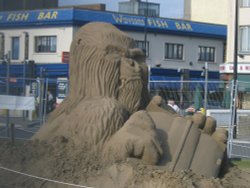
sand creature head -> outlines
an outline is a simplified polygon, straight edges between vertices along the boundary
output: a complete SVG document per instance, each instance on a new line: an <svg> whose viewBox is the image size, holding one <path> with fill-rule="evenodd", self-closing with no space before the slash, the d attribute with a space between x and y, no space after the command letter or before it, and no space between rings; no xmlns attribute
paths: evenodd
<svg viewBox="0 0 250 188"><path fill-rule="evenodd" d="M147 99L147 70L145 62L145 57L142 51L139 49L134 48L134 40L110 24L98 22L96 23L90 23L81 28L77 33L71 45L70 56L70 93L69 95L70 99L76 103L82 99L88 97L104 96L116 99L127 108L130 113L134 112L143 107L145 107Z"/></svg>

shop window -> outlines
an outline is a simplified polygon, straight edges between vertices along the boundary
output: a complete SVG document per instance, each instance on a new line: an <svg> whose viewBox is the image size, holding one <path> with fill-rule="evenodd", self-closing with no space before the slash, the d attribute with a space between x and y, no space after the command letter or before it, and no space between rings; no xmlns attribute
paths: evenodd
<svg viewBox="0 0 250 188"><path fill-rule="evenodd" d="M240 27L240 34L239 49L240 53L250 53L250 26L242 26L244 27Z"/></svg>
<svg viewBox="0 0 250 188"><path fill-rule="evenodd" d="M19 58L20 43L20 41L19 37L12 37L12 41L11 52L11 56L13 60L18 60Z"/></svg>
<svg viewBox="0 0 250 188"><path fill-rule="evenodd" d="M183 44L166 43L165 43L165 59L172 59L179 60L183 60Z"/></svg>
<svg viewBox="0 0 250 188"><path fill-rule="evenodd" d="M57 37L55 36L36 36L35 39L35 52L38 53L54 53L56 52L57 44Z"/></svg>
<svg viewBox="0 0 250 188"><path fill-rule="evenodd" d="M215 62L215 47L209 47L203 46L199 46L199 48L198 61L211 62Z"/></svg>
<svg viewBox="0 0 250 188"><path fill-rule="evenodd" d="M250 7L250 0L240 0L240 6L243 7Z"/></svg>
<svg viewBox="0 0 250 188"><path fill-rule="evenodd" d="M135 43L136 48L140 48L140 49L144 50L145 46L145 41L142 41L136 40ZM147 40L146 51L146 57L150 56L149 55L149 43Z"/></svg>

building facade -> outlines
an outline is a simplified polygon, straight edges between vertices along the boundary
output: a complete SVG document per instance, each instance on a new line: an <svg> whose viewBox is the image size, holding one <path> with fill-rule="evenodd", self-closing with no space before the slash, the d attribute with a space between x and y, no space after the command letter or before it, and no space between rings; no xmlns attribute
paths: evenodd
<svg viewBox="0 0 250 188"><path fill-rule="evenodd" d="M250 19L249 21L250 13L250 0L235 0L230 2L228 10L230 10L229 15L228 33L227 44L227 52L226 63L220 66L220 72L222 80L233 80L236 74L234 71L235 59L237 59L237 79L238 87L237 91L239 95L238 98L238 104L240 108L246 109L250 108L250 76ZM235 45L236 41L237 43L237 50L235 49ZM238 18L238 23L236 26L236 18ZM237 31L237 42L236 38L235 31ZM236 12L238 12L238 16L236 16ZM237 2L237 7L236 5Z"/></svg>
<svg viewBox="0 0 250 188"><path fill-rule="evenodd" d="M249 21L250 13L250 0L237 0L238 4L238 53L237 51L238 57L237 55L238 67L239 79L241 79L242 75L249 75L250 78L250 19ZM236 13L235 8L236 4L235 0L230 3L229 8L230 12L229 15L230 21L228 25L227 49L226 64L220 66L220 72L224 75L225 79L229 79L229 81L232 77L235 51L234 47L235 43L235 17Z"/></svg>
<svg viewBox="0 0 250 188"><path fill-rule="evenodd" d="M0 11L6 11L23 10L29 10L40 9L53 8L57 8L58 6L58 0L22 0L0 0Z"/></svg>
<svg viewBox="0 0 250 188"><path fill-rule="evenodd" d="M226 0L209 0L211 1L203 0L185 0L184 3L184 19L189 20L203 22L218 24L222 24L227 25L228 21L228 15L229 11L228 7L231 2L232 1Z"/></svg>
<svg viewBox="0 0 250 188"><path fill-rule="evenodd" d="M134 14L146 16L155 17L159 17L160 13L160 4L158 3L147 2L143 2L140 0L129 0L131 1L123 2L119 2L119 12L124 13L130 14Z"/></svg>
<svg viewBox="0 0 250 188"><path fill-rule="evenodd" d="M145 33L145 17L141 16L137 16L108 12L104 12L87 10L68 8L62 9L13 12L4 12L0 14L0 24L1 54L5 54L11 50L11 59L13 63L19 63L26 59L31 59L38 63L61 63L64 52L69 52L69 47L75 32L83 25L88 22L97 21L109 22L127 33L136 40L137 47L141 47L144 45ZM178 69L182 68L185 69L200 70L204 67L204 63L208 62L211 71L218 71L219 65L223 63L224 50L226 39L226 26L202 23L190 22L178 20L159 18L147 18L147 64L153 67L160 65L163 68Z"/></svg>

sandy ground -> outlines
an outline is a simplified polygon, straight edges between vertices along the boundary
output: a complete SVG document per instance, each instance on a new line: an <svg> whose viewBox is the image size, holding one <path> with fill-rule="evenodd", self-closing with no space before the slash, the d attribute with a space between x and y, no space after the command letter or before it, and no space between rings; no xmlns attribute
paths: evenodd
<svg viewBox="0 0 250 188"><path fill-rule="evenodd" d="M69 183L99 188L154 188L177 187L202 187L206 188L225 187L250 187L250 171L240 169L228 163L228 168L225 169L220 178L205 178L190 171L189 170L171 173L164 167L144 165L139 161L131 158L126 160L111 164L106 164L102 163L98 156L93 153L91 154L84 149L76 148L70 141L63 138L56 138L53 143L49 145L45 142L29 141L17 142L14 146L10 143L0 139L0 166L15 170L21 172L41 177ZM74 186L65 185L37 179L0 169L0 188L22 187L33 188L57 188L72 187Z"/></svg>

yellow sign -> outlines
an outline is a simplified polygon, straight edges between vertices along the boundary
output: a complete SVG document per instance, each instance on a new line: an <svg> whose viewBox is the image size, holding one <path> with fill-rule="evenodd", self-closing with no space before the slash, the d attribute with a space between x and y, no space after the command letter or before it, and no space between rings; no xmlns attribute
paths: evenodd
<svg viewBox="0 0 250 188"><path fill-rule="evenodd" d="M148 25L151 26L162 28L168 28L168 24L167 21L156 19L150 18L146 19L148 20Z"/></svg>
<svg viewBox="0 0 250 188"><path fill-rule="evenodd" d="M37 18L39 20L47 20L56 19L58 14L58 12L56 11L50 11L48 12L40 12Z"/></svg>
<svg viewBox="0 0 250 188"><path fill-rule="evenodd" d="M191 25L188 23L183 23L175 22L176 29L181 30L192 31L193 30Z"/></svg>
<svg viewBox="0 0 250 188"><path fill-rule="evenodd" d="M58 13L58 11L40 11L36 17L34 17L34 14L30 16L33 16L30 19L35 18L37 20L48 20L57 19ZM10 22L27 21L29 20L30 15L29 13L9 13L7 16L6 21ZM3 17L0 17L0 21L1 19Z"/></svg>

